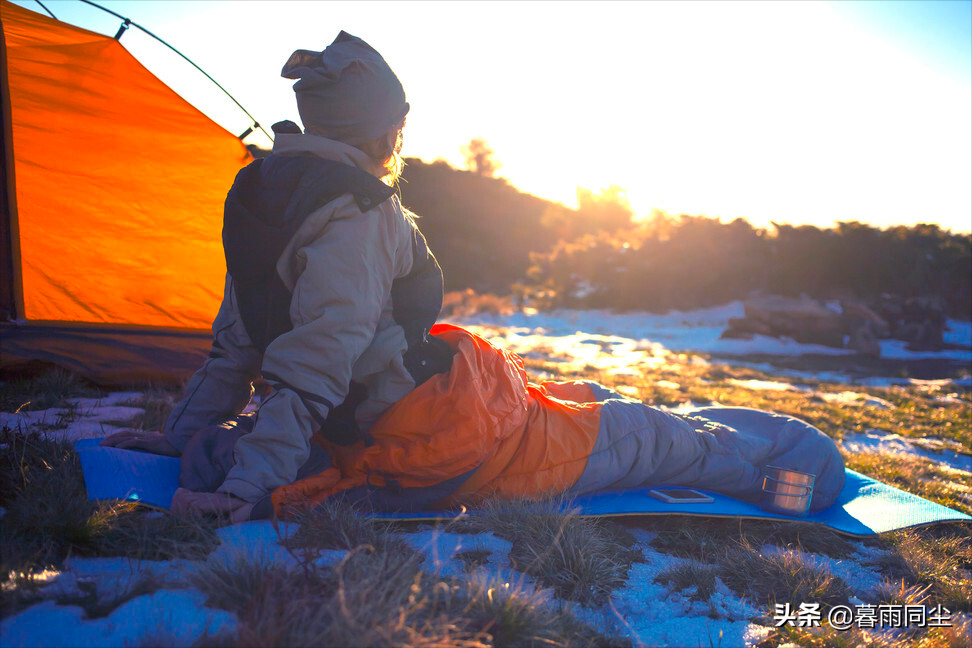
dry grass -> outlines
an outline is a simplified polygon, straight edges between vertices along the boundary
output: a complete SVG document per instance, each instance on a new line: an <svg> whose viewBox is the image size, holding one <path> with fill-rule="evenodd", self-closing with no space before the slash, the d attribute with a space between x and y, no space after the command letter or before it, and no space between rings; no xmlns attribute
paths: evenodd
<svg viewBox="0 0 972 648"><path fill-rule="evenodd" d="M238 634L199 638L200 645L608 646L612 640L602 637L565 611L550 595L596 608L625 583L631 563L642 558L633 536L614 522L583 519L568 513L566 501L493 503L483 516L465 517L446 527L451 531L490 532L511 542L510 563L549 592L482 576L488 551L472 549L456 556L469 570L460 577L442 577L402 538L407 528L377 522L338 505L323 507L302 517L298 530L283 543L298 563L290 568L269 564L258 555L209 562L196 583L213 605L237 613L241 622ZM43 598L44 573L70 555L124 556L160 560L178 557L201 560L218 544L213 522L185 521L126 505L91 504L86 498L77 458L69 446L4 429L0 435L0 504L5 510L0 532L0 577L4 618ZM656 534L650 544L655 550L691 561L659 574L658 581L697 600L708 600L718 577L735 592L759 604L817 602L825 608L850 597L848 584L812 565L805 554L821 554L839 560L858 560L856 544L825 528L811 524L668 517L629 522ZM842 406L800 391L762 391L743 388L732 380L789 380L754 369L703 363L683 355L623 383L647 402L675 405L689 400L772 409L807 419L835 438L873 428L888 429L917 440L934 436L968 449L972 398L967 392L942 403L941 387L849 388L893 402L893 409ZM865 543L889 552L872 565L885 579L867 603L942 604L954 612L972 612L972 526L950 525L885 534ZM908 456L861 453L847 456L850 467L953 508L972 512L948 470ZM802 646L912 645L940 648L968 645L969 622L960 620L956 628L914 629L895 638L874 631L790 628L774 629L762 646L790 643ZM104 395L70 376L52 375L31 383L2 385L0 401L7 412L28 401L32 409L63 407L70 416L69 397ZM157 387L130 404L147 412L129 425L159 430L177 392ZM158 585L149 579L117 592L83 592L72 600L97 615ZM530 370L545 370L559 378L590 378L618 387L621 379L591 370L563 374L555 363L527 360ZM801 381L816 391L838 391L847 387ZM142 645L168 645L165 632L158 632ZM344 551L345 559L335 566L333 553L320 560L326 550ZM761 556L759 547L769 543L782 551Z"/></svg>
<svg viewBox="0 0 972 648"><path fill-rule="evenodd" d="M771 608L774 604L788 602L796 609L802 602L815 602L826 608L839 604L847 604L852 591L844 581L825 570L808 562L802 552L791 550L782 550L772 553L765 553L757 546L744 539L730 541L718 556L717 574L728 587L739 594L744 595Z"/></svg>
<svg viewBox="0 0 972 648"><path fill-rule="evenodd" d="M936 627L925 630L909 629L894 631L853 628L845 630L838 630L825 623L816 628L803 628L784 626L773 630L767 639L757 644L757 648L775 648L782 645L797 646L808 648L897 648L901 646L912 648L969 648L972 635L972 620L966 618L957 620L951 627Z"/></svg>
<svg viewBox="0 0 972 648"><path fill-rule="evenodd" d="M293 551L313 552L323 550L351 550L363 545L380 548L392 543L402 549L403 541L393 532L395 528L393 524L377 520L359 514L356 509L342 502L330 501L323 504L310 511L299 514L294 520L299 526L294 534L283 541L284 546Z"/></svg>
<svg viewBox="0 0 972 648"><path fill-rule="evenodd" d="M497 581L444 578L422 571L420 555L387 545L380 549L363 545L349 552L338 565L317 566L310 562L289 568L270 564L258 557L241 555L209 565L194 578L196 586L209 596L206 604L236 613L241 625L236 646L445 646L464 648L509 645L536 646L582 646L609 645L609 641L562 612L554 610L537 594Z"/></svg>
<svg viewBox="0 0 972 648"><path fill-rule="evenodd" d="M473 550L460 551L455 554L454 558L462 562L465 571L470 572L486 564L491 553L489 550L481 549L471 549Z"/></svg>
<svg viewBox="0 0 972 648"><path fill-rule="evenodd" d="M32 595L34 576L51 568L59 568L64 559L72 555L89 556L125 556L137 559L164 560L177 557L202 558L218 544L213 523L202 520L182 519L147 511L132 502L92 502L88 500L78 457L68 443L49 440L3 428L0 432L0 442L6 450L0 455L0 505L4 507L3 523L0 527L0 582L2 586L2 615L7 616L37 598Z"/></svg>
<svg viewBox="0 0 972 648"><path fill-rule="evenodd" d="M568 503L560 497L540 502L522 501L486 503L484 514L469 519L471 530L490 531L513 543L509 556L513 567L534 578L540 585L552 588L557 596L589 606L598 606L606 602L612 591L624 585L632 562L644 560L633 537L621 527L609 521L578 517L575 512L569 512Z"/></svg>
<svg viewBox="0 0 972 648"><path fill-rule="evenodd" d="M843 536L831 529L822 525L803 522L781 522L779 523L753 523L749 525L753 530L762 529L763 542L786 548L795 548L807 553L812 553L824 555L835 558L846 558L855 553L856 547Z"/></svg>
<svg viewBox="0 0 972 648"><path fill-rule="evenodd" d="M676 566L662 572L655 578L655 582L666 585L673 592L683 592L687 590L692 590L689 595L692 600L707 601L715 591L717 570L715 566L694 562L688 562Z"/></svg>
<svg viewBox="0 0 972 648"><path fill-rule="evenodd" d="M9 412L43 410L67 405L66 398L89 397L95 398L103 396L105 392L71 372L60 369L49 369L36 376L28 378L20 378L4 381L0 390L0 411Z"/></svg>
<svg viewBox="0 0 972 648"><path fill-rule="evenodd" d="M204 558L219 545L220 541L215 531L220 521L214 518L198 517L179 518L163 512L145 510L137 507L124 507L112 521L106 532L98 537L92 553L102 556L119 556L139 560L153 560L157 561L175 559L199 560Z"/></svg>
<svg viewBox="0 0 972 648"><path fill-rule="evenodd" d="M0 481L3 485L0 501L6 510L0 532L0 565L6 573L8 565L15 566L30 562L42 569L72 552L91 546L118 513L131 505L96 504L88 501L81 472L80 463L70 444L46 440L3 428L0 433L5 449L0 466Z"/></svg>
<svg viewBox="0 0 972 648"><path fill-rule="evenodd" d="M138 397L126 402L125 405L141 409L145 412L138 415L131 421L125 422L125 426L148 431L161 431L165 421L182 392L181 387L153 385L142 389Z"/></svg>
<svg viewBox="0 0 972 648"><path fill-rule="evenodd" d="M915 530L904 530L885 535L894 549L881 565L883 574L907 584L904 590L927 588L928 598L936 604L941 604L955 612L962 611L972 613L972 525L956 525L939 529Z"/></svg>
<svg viewBox="0 0 972 648"><path fill-rule="evenodd" d="M842 558L852 555L856 549L847 539L829 528L804 522L780 522L685 516L653 516L642 519L632 518L628 523L653 532L655 536L649 543L654 549L682 558L687 558L705 562L712 562L720 549L725 546L727 540L734 539L759 546L770 544L785 548L794 548L809 553L815 553L837 558Z"/></svg>

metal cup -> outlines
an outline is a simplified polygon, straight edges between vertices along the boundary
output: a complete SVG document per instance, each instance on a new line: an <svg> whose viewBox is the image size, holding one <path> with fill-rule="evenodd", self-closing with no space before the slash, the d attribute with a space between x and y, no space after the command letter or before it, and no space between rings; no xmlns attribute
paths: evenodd
<svg viewBox="0 0 972 648"><path fill-rule="evenodd" d="M766 511L792 516L805 517L808 513L815 479L815 475L775 466L766 465L764 469L764 473L762 485L763 495L760 508Z"/></svg>

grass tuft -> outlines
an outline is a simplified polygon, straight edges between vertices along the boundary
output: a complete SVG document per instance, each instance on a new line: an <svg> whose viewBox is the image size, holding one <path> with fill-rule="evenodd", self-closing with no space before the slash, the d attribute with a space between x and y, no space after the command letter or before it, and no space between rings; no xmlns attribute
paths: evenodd
<svg viewBox="0 0 972 648"><path fill-rule="evenodd" d="M3 382L0 391L0 411L9 412L43 410L67 405L66 399L78 397L102 397L105 392L71 372L56 368L47 370L31 378L19 378Z"/></svg>
<svg viewBox="0 0 972 648"><path fill-rule="evenodd" d="M843 580L808 562L804 553L793 550L782 550L766 555L748 540L731 540L720 556L717 574L729 588L741 595L749 596L762 603L769 604L788 602L796 609L803 602L820 603L825 609L837 604L847 604L852 591Z"/></svg>
<svg viewBox="0 0 972 648"><path fill-rule="evenodd" d="M612 591L624 585L632 563L644 559L633 537L621 527L605 520L578 517L576 513L568 512L563 497L542 501L486 502L484 515L465 519L462 524L493 533L512 542L512 548L509 555L512 566L536 579L539 584L553 589L557 596L589 606L597 606L607 601Z"/></svg>
<svg viewBox="0 0 972 648"><path fill-rule="evenodd" d="M0 580L4 587L4 615L12 608L14 601L27 597L31 575L59 565L70 555L125 556L137 559L164 560L177 557L195 559L203 557L219 544L212 522L194 519L180 519L169 515L143 509L133 502L92 502L88 500L79 459L70 444L3 428L0 432L0 442L6 449L0 456L0 503L4 507L3 523L0 527Z"/></svg>
<svg viewBox="0 0 972 648"><path fill-rule="evenodd" d="M753 529L761 527L765 529L763 534L766 542L782 547L795 548L807 553L821 554L835 558L846 558L856 553L856 547L844 537L833 530L820 524L790 521L786 522L762 524Z"/></svg>
<svg viewBox="0 0 972 648"><path fill-rule="evenodd" d="M132 504L95 503L88 501L78 458L69 444L19 433L4 427L0 435L7 447L0 465L0 481L4 486L0 501L6 510L0 532L0 567L6 572L10 566L31 562L40 566L50 565L66 556L69 552L93 546L96 537L105 531L111 520L119 511L133 508Z"/></svg>
<svg viewBox="0 0 972 648"><path fill-rule="evenodd" d="M164 512L147 510L137 507L125 507L119 511L106 531L98 537L93 551L101 556L120 556L140 560L151 560L158 561L176 559L201 560L221 544L215 529L221 524L218 519L200 516L177 517Z"/></svg>
<svg viewBox="0 0 972 648"><path fill-rule="evenodd" d="M492 552L484 549L473 549L462 551L455 553L455 558L462 561L465 571L472 571L488 563L488 559Z"/></svg>
<svg viewBox="0 0 972 648"><path fill-rule="evenodd" d="M298 514L293 521L300 525L295 532L280 543L288 549L292 551L314 552L322 550L350 550L362 546L369 546L375 548L384 548L389 547L401 551L410 551L406 543L392 531L397 527L392 523L378 520L360 514L355 507L338 501L327 501L311 510Z"/></svg>
<svg viewBox="0 0 972 648"><path fill-rule="evenodd" d="M688 562L673 567L662 572L655 577L655 582L665 585L673 592L680 592L694 588L694 590L689 596L690 600L707 601L715 591L717 570L715 566L692 562Z"/></svg>
<svg viewBox="0 0 972 648"><path fill-rule="evenodd" d="M142 409L144 413L136 415L132 421L126 423L127 427L150 431L161 431L166 420L181 392L181 388L172 386L162 386L152 385L142 390L139 396L126 402L124 405Z"/></svg>
<svg viewBox="0 0 972 648"><path fill-rule="evenodd" d="M968 525L951 525L938 529L917 529L895 532L888 535L893 551L881 561L882 573L901 580L908 586L929 587L928 594L933 603L943 605L954 612L972 612L972 528ZM904 592L910 591L910 587L905 587Z"/></svg>
<svg viewBox="0 0 972 648"><path fill-rule="evenodd" d="M387 543L378 548L362 545L348 552L340 564L320 566L312 562L290 567L270 563L259 556L238 555L213 561L193 577L193 584L207 595L207 605L234 612L241 623L236 645L338 646L444 646L470 648L504 645L547 647L612 645L609 640L567 614L548 605L545 597L512 584L489 579L442 578L421 570L422 557ZM615 641L613 645L630 646L630 641Z"/></svg>

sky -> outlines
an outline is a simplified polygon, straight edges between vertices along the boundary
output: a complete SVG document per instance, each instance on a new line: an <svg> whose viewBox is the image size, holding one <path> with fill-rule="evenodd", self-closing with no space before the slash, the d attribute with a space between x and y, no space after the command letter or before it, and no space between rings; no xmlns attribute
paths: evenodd
<svg viewBox="0 0 972 648"><path fill-rule="evenodd" d="M828 227L837 221L857 220L879 226L931 222L956 232L972 232L972 0L749 2L294 2L106 1L100 3L168 40L222 84L265 126L285 118L299 122L290 81L279 77L280 68L294 49L324 50L341 29L361 37L382 53L401 79L411 106L402 154L463 167L462 146L477 136L486 139L502 166L498 172L521 190L575 207L578 187L598 192L612 185L623 187L637 217L659 210L729 219L743 217L761 228L772 221ZM133 28L120 39L147 67L212 118L238 135L250 120L184 61ZM120 21L75 0L43 0L60 19L113 36ZM17 0L18 5L41 11L34 0ZM261 134L246 141L270 146Z"/></svg>

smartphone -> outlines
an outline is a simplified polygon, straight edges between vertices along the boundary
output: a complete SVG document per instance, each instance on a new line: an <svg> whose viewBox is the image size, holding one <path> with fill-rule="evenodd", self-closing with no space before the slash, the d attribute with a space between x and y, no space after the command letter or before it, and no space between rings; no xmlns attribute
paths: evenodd
<svg viewBox="0 0 972 648"><path fill-rule="evenodd" d="M714 501L712 497L701 492L695 490L683 488L663 488L649 490L649 494L657 499L670 503L706 503Z"/></svg>

